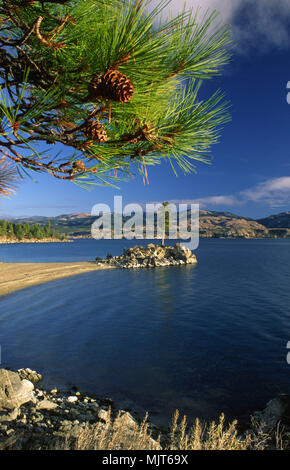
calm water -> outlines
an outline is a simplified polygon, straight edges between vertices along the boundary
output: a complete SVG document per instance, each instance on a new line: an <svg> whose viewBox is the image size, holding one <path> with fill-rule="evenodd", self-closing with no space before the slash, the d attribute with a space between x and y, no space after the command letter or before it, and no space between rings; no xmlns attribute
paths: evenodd
<svg viewBox="0 0 290 470"><path fill-rule="evenodd" d="M156 423L166 423L176 407L193 417L216 418L223 410L230 417L242 418L250 412L264 406L267 400L280 393L290 393L290 367L286 361L286 345L290 338L290 240L202 240L196 254L199 261L197 266L161 268L154 270L119 270L90 273L23 290L0 299L0 342L2 346L2 366L29 367L44 373L46 386L78 386L81 390L114 398L118 405L142 412L147 409ZM109 252L118 254L123 247L137 242L81 240L70 244L25 245L0 246L0 261L68 261L89 260Z"/></svg>

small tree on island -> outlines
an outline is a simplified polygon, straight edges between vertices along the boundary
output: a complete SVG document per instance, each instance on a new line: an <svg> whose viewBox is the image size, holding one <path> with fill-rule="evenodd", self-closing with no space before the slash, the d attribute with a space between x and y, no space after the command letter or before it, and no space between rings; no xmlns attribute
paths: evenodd
<svg viewBox="0 0 290 470"><path fill-rule="evenodd" d="M170 226L171 222L171 216L170 203L166 201L162 202L161 206L159 209L159 213L161 217L161 221L160 228L162 231L161 246L164 247L165 245L165 237L169 235Z"/></svg>
<svg viewBox="0 0 290 470"><path fill-rule="evenodd" d="M191 11L184 11L173 19L161 20L160 16L169 2L164 0L155 8L150 1L130 0L41 0L1 0L0 5L0 149L5 162L0 161L0 194L5 195L13 189L16 173L22 176L29 171L46 172L59 179L73 181L86 186L95 183L108 185L131 176L134 170L146 177L147 167L167 160L175 173L178 165L185 174L196 170L193 161L210 162L210 146L217 142L219 128L228 121L227 105L223 100L223 95L218 92L205 101L199 99L198 94L202 81L220 73L221 68L229 59L228 46L230 42L230 33L227 27L216 23L217 11L202 17ZM10 168L9 161L15 166Z"/></svg>

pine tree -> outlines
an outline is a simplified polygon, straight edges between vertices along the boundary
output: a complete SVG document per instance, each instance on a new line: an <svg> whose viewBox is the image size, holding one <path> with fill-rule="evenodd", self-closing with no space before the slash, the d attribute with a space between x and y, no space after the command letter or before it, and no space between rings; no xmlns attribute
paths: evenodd
<svg viewBox="0 0 290 470"><path fill-rule="evenodd" d="M48 222L44 228L45 237L48 238L51 236L51 223L49 220Z"/></svg>
<svg viewBox="0 0 290 470"><path fill-rule="evenodd" d="M24 234L25 238L29 238L30 234L30 229L31 229L29 224L26 222L24 225Z"/></svg>
<svg viewBox="0 0 290 470"><path fill-rule="evenodd" d="M33 238L37 239L41 239L44 238L44 231L43 227L42 227L37 223L36 223L32 226L31 231Z"/></svg>
<svg viewBox="0 0 290 470"><path fill-rule="evenodd" d="M0 220L0 236L5 237L6 237L7 233L7 224L6 220Z"/></svg>
<svg viewBox="0 0 290 470"><path fill-rule="evenodd" d="M186 173L195 171L194 161L209 162L211 145L217 142L219 129L229 119L226 104L220 91L204 101L198 97L202 81L218 74L229 58L230 33L227 27L216 23L217 12L202 17L191 11L184 11L173 19L160 20L160 16L169 2L164 0L155 9L149 1L131 0L53 0L49 1L13 0L1 0L0 5L0 76L2 85L0 96L0 148L6 159L14 163L21 175L29 170L49 173L55 177L85 185L95 183L108 184L131 175L134 170L146 176L148 166L167 160L176 173L176 164ZM2 184L0 166L0 194L8 190Z"/></svg>
<svg viewBox="0 0 290 470"><path fill-rule="evenodd" d="M7 232L7 237L10 238L15 238L14 228L13 223L9 222L7 224L6 234Z"/></svg>
<svg viewBox="0 0 290 470"><path fill-rule="evenodd" d="M17 240L21 240L23 239L25 234L24 227L22 224L14 224L14 233Z"/></svg>
<svg viewBox="0 0 290 470"><path fill-rule="evenodd" d="M5 220L0 220L0 237L10 238L12 240L16 239L20 241L25 239L29 240L34 239L41 240L45 238L49 238L61 240L65 240L67 236L60 234L59 230L52 229L50 220L44 227L38 223L33 224L32 226L27 223L15 223L9 222Z"/></svg>
<svg viewBox="0 0 290 470"><path fill-rule="evenodd" d="M163 222L163 226L162 224L161 228L163 231L163 235L161 241L161 246L164 247L165 245L165 237L169 235L170 226L171 220L170 221L171 217L170 205L168 201L164 201L161 206L159 210L159 213L163 215L164 220L162 220Z"/></svg>

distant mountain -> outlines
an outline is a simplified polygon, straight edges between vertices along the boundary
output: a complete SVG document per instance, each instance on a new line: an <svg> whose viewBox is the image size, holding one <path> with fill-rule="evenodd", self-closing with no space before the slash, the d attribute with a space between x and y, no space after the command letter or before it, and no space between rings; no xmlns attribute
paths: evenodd
<svg viewBox="0 0 290 470"><path fill-rule="evenodd" d="M283 213L256 220L250 218L244 217L228 212L221 212L202 210L200 212L200 237L207 238L290 238L290 212ZM91 225L96 220L96 216L91 216L90 213L78 213L76 214L65 214L51 218L40 216L20 218L14 219L14 221L23 223L27 222L30 224L38 223L41 225L46 225L49 219L52 228L60 232L69 236L82 237L89 237L91 233ZM131 217L126 215L124 221Z"/></svg>
<svg viewBox="0 0 290 470"><path fill-rule="evenodd" d="M245 220L252 221L255 219L253 219L241 216L239 216L230 212L209 211L205 210L200 210L200 215L201 217L205 217L207 216L216 218L223 217L235 219Z"/></svg>
<svg viewBox="0 0 290 470"><path fill-rule="evenodd" d="M269 228L281 228L285 229L286 228L290 229L290 212L284 212L279 214L270 216L266 218L260 219L257 221L266 227Z"/></svg>
<svg viewBox="0 0 290 470"><path fill-rule="evenodd" d="M41 225L45 225L49 220L53 229L57 230L62 233L73 236L82 236L90 235L91 230L91 226L95 218L88 213L79 213L77 214L65 214L55 217L49 217L37 216L28 218L28 217L22 219L20 218L15 219L15 222L19 222L23 223L27 222L30 224L38 223Z"/></svg>
<svg viewBox="0 0 290 470"><path fill-rule="evenodd" d="M270 233L268 228L259 222L252 219L236 215L229 212L220 212L200 210L200 236L206 238L258 238L263 238L275 235ZM49 219L53 229L70 236L90 236L91 228L92 223L96 220L96 216L92 216L88 213L80 213L76 214L65 214L53 218L41 217L35 217L20 219L16 219L15 222L27 222L31 224L36 223L44 226ZM124 216L124 220L128 220L129 216ZM281 236L286 236L282 232Z"/></svg>
<svg viewBox="0 0 290 470"><path fill-rule="evenodd" d="M200 237L207 238L264 238L269 236L269 233L266 227L254 220L249 218L245 218L228 212L222 212L206 211L200 210Z"/></svg>

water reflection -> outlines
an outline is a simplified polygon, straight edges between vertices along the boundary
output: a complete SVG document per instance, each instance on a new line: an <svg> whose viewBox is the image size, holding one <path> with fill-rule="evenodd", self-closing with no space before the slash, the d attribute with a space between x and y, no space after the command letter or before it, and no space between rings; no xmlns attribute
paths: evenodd
<svg viewBox="0 0 290 470"><path fill-rule="evenodd" d="M112 397L123 406L131 406L136 410L152 412L156 422L167 422L176 407L190 416L197 416L214 420L222 410L230 417L239 417L261 407L279 392L289 393L289 366L286 361L286 343L290 340L289 319L290 242L276 244L271 241L202 241L197 254L198 264L190 266L140 270L119 270L90 273L28 289L0 299L0 343L2 347L2 365L14 368L29 367L44 373L46 386L76 385L82 390ZM83 257L85 249L92 254L95 245L79 244Z"/></svg>

